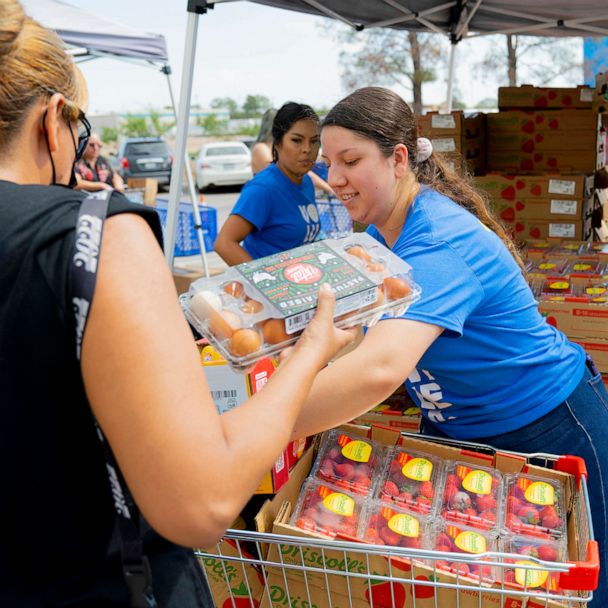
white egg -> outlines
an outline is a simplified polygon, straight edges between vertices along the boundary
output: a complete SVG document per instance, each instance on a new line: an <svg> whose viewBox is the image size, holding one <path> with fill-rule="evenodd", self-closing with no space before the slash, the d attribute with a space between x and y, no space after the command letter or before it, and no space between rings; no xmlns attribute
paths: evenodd
<svg viewBox="0 0 608 608"><path fill-rule="evenodd" d="M214 292L207 290L196 292L190 299L189 306L192 311L202 320L209 318L213 313L222 310L222 304L220 296Z"/></svg>

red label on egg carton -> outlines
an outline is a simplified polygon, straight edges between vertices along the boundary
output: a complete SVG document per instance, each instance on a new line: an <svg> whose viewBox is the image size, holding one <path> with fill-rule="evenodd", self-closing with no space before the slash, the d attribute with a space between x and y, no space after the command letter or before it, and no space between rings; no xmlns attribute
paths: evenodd
<svg viewBox="0 0 608 608"><path fill-rule="evenodd" d="M323 283L328 283L336 295L336 316L358 309L375 302L378 296L375 284L346 259L322 242L318 242L236 266L236 270L259 290L285 320L285 329L288 334L292 334L305 328L315 314L319 286Z"/></svg>

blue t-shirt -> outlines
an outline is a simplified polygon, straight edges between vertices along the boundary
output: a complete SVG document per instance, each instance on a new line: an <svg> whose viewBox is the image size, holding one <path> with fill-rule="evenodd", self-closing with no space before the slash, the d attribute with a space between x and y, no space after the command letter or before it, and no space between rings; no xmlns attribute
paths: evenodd
<svg viewBox="0 0 608 608"><path fill-rule="evenodd" d="M410 307L403 317L443 327L444 331L425 353L405 384L425 416L446 434L454 438L467 439L497 435L518 429L540 418L565 400L579 383L584 373L585 355L582 348L568 341L564 334L548 324L540 314L535 300L518 266L499 237L485 226L473 215L448 198L428 188L423 188L410 207L402 233L391 250L413 267L413 279L422 287L421 298ZM380 242L387 244L374 226L367 231Z"/></svg>
<svg viewBox="0 0 608 608"><path fill-rule="evenodd" d="M304 175L301 185L294 184L275 164L271 164L245 185L231 213L242 217L254 225L255 230L244 239L243 248L255 259L276 253L315 241L320 229L319 216L315 200L314 186L309 176Z"/></svg>

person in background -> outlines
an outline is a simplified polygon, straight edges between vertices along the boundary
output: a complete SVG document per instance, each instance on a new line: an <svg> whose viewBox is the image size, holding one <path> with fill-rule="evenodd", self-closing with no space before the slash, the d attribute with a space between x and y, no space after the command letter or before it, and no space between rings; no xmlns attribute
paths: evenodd
<svg viewBox="0 0 608 608"><path fill-rule="evenodd" d="M143 553L151 564L153 588L159 607L210 608L214 605L191 547L212 547L230 526L287 443L300 408L315 375L353 336L332 326L334 300L331 291L320 290L318 311L291 353L260 393L220 417L211 397L192 336L179 305L172 277L160 248L161 228L156 211L129 203L121 193L111 192L105 222L87 213L75 226L86 195L69 187L77 161L85 148L91 128L82 110L87 97L78 72L57 35L26 16L17 0L0 2L0 260L0 382L2 386L0 437L0 457L4 463L0 521L4 522L0 550L0 606L38 608L116 608L150 603L132 603L114 538L119 511L124 514L125 497L116 483L120 476L152 530L143 521ZM97 279L86 325L81 322L86 302L74 295L71 267L84 261L83 269ZM114 456L119 469L107 467L94 417ZM77 335L82 341L77 356Z"/></svg>
<svg viewBox="0 0 608 608"><path fill-rule="evenodd" d="M320 230L320 225L313 184L309 172L316 159L319 146L319 118L310 106L289 101L276 112L272 128L272 146L273 162L245 185L230 215L223 225L215 242L215 250L227 264L233 265L296 247L316 240Z"/></svg>
<svg viewBox="0 0 608 608"><path fill-rule="evenodd" d="M586 461L593 526L600 552L600 585L590 606L601 608L608 606L607 550L606 545L608 490L608 396L600 374L584 350L544 320L522 272L522 263L511 240L487 208L485 199L475 190L469 178L452 172L425 138L417 138L416 120L409 106L393 91L369 86L352 93L331 109L322 125L322 151L329 166L329 183L353 219L369 225L368 233L413 267L413 279L421 288L421 297L399 318L383 319L367 331L360 345L319 373L295 428L295 436L310 434L356 417L384 399L403 383L423 414L423 434L472 441L501 449L529 453L574 454Z"/></svg>
<svg viewBox="0 0 608 608"><path fill-rule="evenodd" d="M252 158L251 162L252 166L252 171L254 176L268 166L273 162L272 141L272 125L277 112L276 109L271 108L266 111L262 117L260 129L256 142L251 150ZM331 188L327 182L318 171L314 171L314 166L308 174L312 181L315 190L329 195L333 194Z"/></svg>
<svg viewBox="0 0 608 608"><path fill-rule="evenodd" d="M113 171L107 159L100 155L103 145L98 133L92 132L82 158L76 164L76 174L77 184L75 188L78 190L83 190L91 192L113 188L119 192L123 192L125 187L123 179L117 172Z"/></svg>

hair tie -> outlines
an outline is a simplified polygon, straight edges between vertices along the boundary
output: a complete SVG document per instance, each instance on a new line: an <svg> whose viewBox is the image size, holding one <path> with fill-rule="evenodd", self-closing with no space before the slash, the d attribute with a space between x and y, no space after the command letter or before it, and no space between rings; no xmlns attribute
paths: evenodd
<svg viewBox="0 0 608 608"><path fill-rule="evenodd" d="M433 152L433 148L432 144L430 140L424 137L418 137L417 140L417 150L416 163L421 163L427 160L431 156Z"/></svg>

